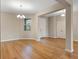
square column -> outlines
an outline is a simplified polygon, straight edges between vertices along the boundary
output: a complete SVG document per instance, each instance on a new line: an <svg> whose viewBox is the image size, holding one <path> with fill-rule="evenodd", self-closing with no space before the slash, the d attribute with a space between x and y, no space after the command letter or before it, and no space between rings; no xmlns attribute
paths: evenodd
<svg viewBox="0 0 79 59"><path fill-rule="evenodd" d="M72 7L70 6L66 8L66 50L67 52L71 52L72 54L73 50L73 25L72 12Z"/></svg>

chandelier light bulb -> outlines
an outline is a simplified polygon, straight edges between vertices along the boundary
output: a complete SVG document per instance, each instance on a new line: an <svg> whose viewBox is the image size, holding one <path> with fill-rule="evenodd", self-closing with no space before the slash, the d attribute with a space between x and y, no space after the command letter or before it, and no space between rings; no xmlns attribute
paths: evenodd
<svg viewBox="0 0 79 59"><path fill-rule="evenodd" d="M17 15L17 18L21 17L19 16L21 15Z"/></svg>
<svg viewBox="0 0 79 59"><path fill-rule="evenodd" d="M25 17L24 15L17 15L17 18L22 19L26 18Z"/></svg>
<svg viewBox="0 0 79 59"><path fill-rule="evenodd" d="M23 18L26 18L24 17L26 16L22 15Z"/></svg>

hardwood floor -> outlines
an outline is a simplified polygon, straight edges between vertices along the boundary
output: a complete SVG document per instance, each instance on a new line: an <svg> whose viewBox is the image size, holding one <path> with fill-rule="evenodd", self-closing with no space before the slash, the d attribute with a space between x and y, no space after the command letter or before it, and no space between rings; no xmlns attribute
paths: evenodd
<svg viewBox="0 0 79 59"><path fill-rule="evenodd" d="M39 42L32 40L20 40L16 41L8 42L1 43L0 47L1 45L1 50L0 48L1 52L1 59L73 59L71 58L75 59L79 59L77 58L78 56L77 52L78 52L77 42L74 42L74 51L73 55L70 55L64 51L65 45L65 40L63 39L41 39L41 41Z"/></svg>

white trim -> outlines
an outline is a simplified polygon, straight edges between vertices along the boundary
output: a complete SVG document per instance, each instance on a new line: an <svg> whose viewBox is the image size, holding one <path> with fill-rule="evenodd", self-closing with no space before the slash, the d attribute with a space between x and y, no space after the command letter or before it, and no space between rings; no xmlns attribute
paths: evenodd
<svg viewBox="0 0 79 59"><path fill-rule="evenodd" d="M78 42L78 40L74 40L72 41Z"/></svg>
<svg viewBox="0 0 79 59"><path fill-rule="evenodd" d="M5 42L9 41L20 40L25 39L28 40L26 39L35 40L37 39L33 38L15 38L17 39L13 39L1 40L1 42Z"/></svg>
<svg viewBox="0 0 79 59"><path fill-rule="evenodd" d="M65 49L66 52L73 53L74 52L73 48L72 50L68 49Z"/></svg>
<svg viewBox="0 0 79 59"><path fill-rule="evenodd" d="M1 42L13 41L14 40L19 40L19 38L15 38L17 39L11 39L1 40Z"/></svg>
<svg viewBox="0 0 79 59"><path fill-rule="evenodd" d="M27 39L32 40L37 40L34 38L20 38L20 40L24 39L25 40L29 40Z"/></svg>
<svg viewBox="0 0 79 59"><path fill-rule="evenodd" d="M46 37L55 38L55 39L58 38L60 37L56 37L48 36ZM60 38L62 39L67 39L65 38Z"/></svg>
<svg viewBox="0 0 79 59"><path fill-rule="evenodd" d="M21 39L31 39L35 40L35 38L18 38Z"/></svg>

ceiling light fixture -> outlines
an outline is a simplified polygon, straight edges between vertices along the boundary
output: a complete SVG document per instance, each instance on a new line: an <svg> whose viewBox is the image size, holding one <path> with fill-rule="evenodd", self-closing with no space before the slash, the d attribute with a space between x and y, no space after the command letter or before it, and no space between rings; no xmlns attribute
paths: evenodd
<svg viewBox="0 0 79 59"><path fill-rule="evenodd" d="M21 14L18 14L17 17L19 19L25 19L25 15ZM21 10L23 6L22 4L22 2L19 6Z"/></svg>

